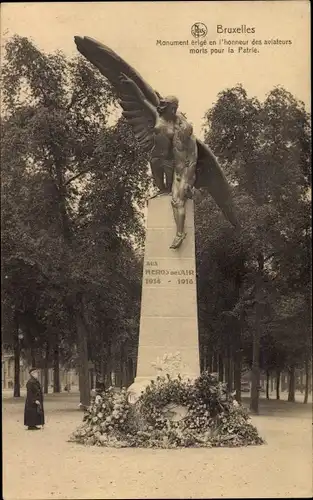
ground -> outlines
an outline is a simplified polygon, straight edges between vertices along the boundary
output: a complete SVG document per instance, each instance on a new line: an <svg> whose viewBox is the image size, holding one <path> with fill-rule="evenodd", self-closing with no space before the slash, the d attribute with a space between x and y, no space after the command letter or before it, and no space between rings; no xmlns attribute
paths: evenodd
<svg viewBox="0 0 313 500"><path fill-rule="evenodd" d="M78 410L79 397L77 393L55 395L50 394L45 398L46 427L38 432L27 432L23 426L24 397L15 400L6 393L3 397L3 497L7 500L30 499L53 499L178 498L235 498L272 497L277 498L312 497L312 404L293 403L261 400L260 415L253 418L253 422L268 444L261 446L233 449L226 448L167 450L124 449L109 449L94 447L84 447L67 441L69 434L81 422L82 412Z"/></svg>

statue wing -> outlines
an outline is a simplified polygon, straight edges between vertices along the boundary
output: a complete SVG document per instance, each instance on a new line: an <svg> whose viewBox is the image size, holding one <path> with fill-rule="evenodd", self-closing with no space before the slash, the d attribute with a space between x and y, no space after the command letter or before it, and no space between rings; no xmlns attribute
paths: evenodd
<svg viewBox="0 0 313 500"><path fill-rule="evenodd" d="M200 188L202 187L207 189L223 213L226 218L233 226L237 227L238 223L233 202L231 190L230 186L216 158L208 146L201 141L197 139L198 155L196 170L196 178L195 187Z"/></svg>
<svg viewBox="0 0 313 500"><path fill-rule="evenodd" d="M123 115L130 124L139 143L144 151L150 152L154 143L154 129L156 117L158 113L157 109L162 99L159 93L155 91L144 80L139 73L108 47L89 37L80 37L76 36L75 41L78 51L98 69L110 82L120 100L120 104L123 109ZM237 223L230 187L215 157L209 148L201 141L197 139L198 156L195 188L206 187L227 219L236 227ZM144 105L144 101L149 105Z"/></svg>
<svg viewBox="0 0 313 500"><path fill-rule="evenodd" d="M76 36L75 41L78 51L98 69L110 82L120 100L120 104L123 110L123 115L131 126L137 139L143 150L149 152L153 146L155 119L161 96L150 87L144 80L139 73L135 70L111 49L97 41L88 37L80 37ZM145 100L148 105L144 105L143 100Z"/></svg>

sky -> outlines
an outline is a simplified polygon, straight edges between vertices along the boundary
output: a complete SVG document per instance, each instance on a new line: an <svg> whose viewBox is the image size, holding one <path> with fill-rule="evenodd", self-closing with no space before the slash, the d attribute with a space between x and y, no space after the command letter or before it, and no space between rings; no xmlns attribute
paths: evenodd
<svg viewBox="0 0 313 500"><path fill-rule="evenodd" d="M14 34L31 38L38 48L47 52L62 50L68 57L77 54L73 38L75 35L92 37L110 47L138 71L150 85L162 95L178 95L180 107L194 127L195 133L201 137L204 112L216 102L219 91L241 83L250 97L255 96L262 100L274 86L281 85L310 107L310 31L309 2L301 0L246 2L195 2L105 2L1 3L1 47ZM194 39L191 33L191 26L198 21L207 25L206 42L215 41L224 47L224 53L209 54L212 48L221 47L207 45L208 54L191 54L189 50ZM263 42L258 53L228 53L222 39L230 41L242 40L251 43L254 38ZM217 34L217 24L226 27L255 27L255 34L241 34L235 33ZM156 40L188 40L189 46L158 46ZM264 39L291 40L291 44L264 46Z"/></svg>

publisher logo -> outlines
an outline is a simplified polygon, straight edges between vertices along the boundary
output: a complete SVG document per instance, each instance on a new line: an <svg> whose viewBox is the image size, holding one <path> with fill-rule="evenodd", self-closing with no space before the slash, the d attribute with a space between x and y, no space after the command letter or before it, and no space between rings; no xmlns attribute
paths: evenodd
<svg viewBox="0 0 313 500"><path fill-rule="evenodd" d="M204 23L198 22L194 24L193 24L191 28L191 33L195 38L199 38L204 37L207 35L208 31L207 27Z"/></svg>

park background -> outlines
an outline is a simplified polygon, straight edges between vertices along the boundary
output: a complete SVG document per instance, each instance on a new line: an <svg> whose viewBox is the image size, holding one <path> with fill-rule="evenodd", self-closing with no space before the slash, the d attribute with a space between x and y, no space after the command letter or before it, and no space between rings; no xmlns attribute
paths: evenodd
<svg viewBox="0 0 313 500"><path fill-rule="evenodd" d="M309 350L310 241L309 140L309 75L307 6L306 2L271 3L271 16L268 5L236 3L230 10L223 4L201 3L201 14L213 35L216 24L256 26L255 38L291 39L293 45L263 48L257 56L229 55L207 57L191 55L181 47L156 47L156 39L187 39L194 18L188 3L167 3L166 8L148 3L94 5L86 17L86 4L76 4L74 17L71 4L4 4L2 11L2 47L11 42L2 111L18 119L12 134L8 119L8 141L4 142L3 227L4 322L3 339L6 349L15 348L15 378L19 378L20 350L25 365L36 364L43 369L45 391L50 384L47 371L55 366L54 391L61 390L59 364L72 372L79 364L89 382L94 371L111 382L112 372L117 384L130 384L135 375L144 233L145 195L151 184L146 164L119 118L116 104L104 79L82 63L73 62L77 57L73 34L86 34L102 40L105 26L105 42L129 61L162 93L179 93L181 108L193 123L196 132L209 143L237 190L239 209L251 222L245 234L236 236L225 223L210 200L202 200L197 207L197 252L201 361L202 367L215 371L233 387L242 363L247 373L252 364L254 329L261 340L261 366L267 379L278 377L277 386L288 383L290 389L310 387ZM262 266L264 305L253 307L258 266ZM12 356L7 353L2 372L4 387L12 384ZM41 61L40 50L49 55L61 50L64 55ZM123 35L131 18L137 29L127 31L127 41ZM115 154L120 139L126 146L121 156ZM27 116L35 100L35 116ZM78 359L77 345L84 351L82 359ZM23 150L15 148L24 140L28 141ZM260 244L265 248L261 256L256 250ZM82 314L73 310L80 302ZM69 131L61 140L64 127ZM46 94L39 97L38 87ZM69 113L63 113L66 101ZM14 33L21 37L12 42ZM50 142L59 137L51 149Z"/></svg>
<svg viewBox="0 0 313 500"><path fill-rule="evenodd" d="M27 488L28 467L36 474L36 459L28 454L21 434L24 386L28 366L36 365L40 368L44 392L54 392L46 397L49 411L46 446L51 446L51 463L49 457L39 467L55 467L63 481L72 481L58 469L57 458L61 448L68 460L75 462L75 480L86 498L93 491L101 497L101 470L90 469L98 478L91 490L90 479L83 481L82 467L76 463L74 447L65 443L67 435L78 422L82 414L76 410L80 401L88 405L91 385L130 385L135 376L140 314L145 202L151 181L146 158L140 153L127 126L119 119L116 102L105 80L77 55L73 41L74 34L91 36L107 44L135 67L161 94L179 94L181 108L194 125L195 133L209 143L233 185L238 214L244 224L245 231L236 233L223 218L210 198L199 195L196 201L196 244L201 368L217 373L252 411L274 417L274 421L253 417L271 443L262 459L267 462L268 496L309 492L308 449L310 405L300 405L296 401L311 402L311 155L308 2L216 2L87 4L4 4L2 7L1 48L3 56L2 120L2 383L10 382L10 394L3 390L8 479L19 455L20 480L16 485L9 481L12 499L33 494ZM271 47L256 56L206 57L190 55L181 48L156 47L156 39L190 39L190 27L197 21L205 22L213 30L218 22L225 25L255 25L260 38L292 39L292 46ZM239 482L235 465L239 455L230 454L237 494L257 495L259 470L247 470L250 461L261 457L244 458L248 481ZM42 499L49 489L49 496L63 497L65 489L56 487L48 474L45 482L37 484ZM207 496L217 494L232 496L233 488L213 480ZM150 466L161 473L150 484L158 485L155 494L170 496L170 476L167 490L159 490L164 470L152 460ZM197 471L202 471L198 485L207 491L202 454ZM250 388L250 372L255 375L251 401L247 401L243 389ZM194 496L200 495L196 479L184 484ZM107 483L105 493L111 498L120 490ZM64 394L64 385L74 384L72 394ZM283 399L266 407L266 397ZM283 485L282 473L294 472ZM133 497L139 494L132 482ZM77 486L67 484L67 493ZM268 468L269 452L273 464ZM258 381L261 375L262 393Z"/></svg>

